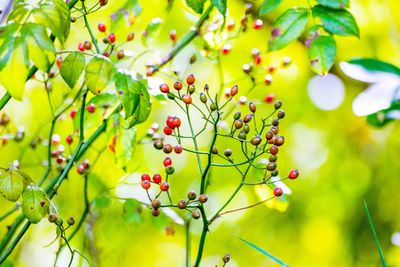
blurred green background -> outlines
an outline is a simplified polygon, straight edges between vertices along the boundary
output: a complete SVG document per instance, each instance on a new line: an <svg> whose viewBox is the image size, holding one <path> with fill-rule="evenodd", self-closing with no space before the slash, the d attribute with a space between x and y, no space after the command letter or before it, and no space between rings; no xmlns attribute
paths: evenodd
<svg viewBox="0 0 400 267"><path fill-rule="evenodd" d="M271 24L283 11L292 6L307 6L307 1L286 1L275 11L263 18L265 26L260 30L250 29L239 37L226 41L233 46L231 53L220 57L227 88L237 83L243 95L250 86L250 81L243 76L242 65L251 62L251 50L258 47L263 53L263 67L280 66L284 57L290 57L293 64L284 68L279 67L272 75L272 84L268 86L262 84L265 71L258 78L261 82L248 97L259 103L257 112L270 112L274 107L262 101L270 92L282 100L287 116L282 122L281 131L286 138L286 143L280 153L279 168L282 174L295 167L302 173L298 180L286 183L293 192L283 200L268 203L249 210L224 216L212 225L207 240L202 266L220 266L222 254L231 253L232 261L226 266L279 266L241 242L237 237L243 238L263 248L292 266L379 266L379 255L363 207L363 198L367 201L388 263L393 266L400 265L400 242L391 238L400 228L399 201L400 173L400 128L398 123L393 123L379 130L367 124L364 118L353 115L351 104L355 97L365 89L367 85L346 78L335 63L332 72L343 81L345 89L344 101L335 110L325 111L317 108L308 96L307 87L309 81L314 75L309 68L304 44L297 42L278 52L265 54ZM92 266L184 266L185 228L168 217L153 218L146 209L140 215L120 198L140 197L143 193L138 183L140 172L163 173L162 162L164 155L145 140L136 146L134 157L125 172L115 165L113 153L107 149L101 155L90 176L89 197L94 203L86 224L72 245L89 259ZM336 38L338 49L336 63L358 57L373 57L399 66L400 48L400 6L396 0L352 0L350 9L360 26L361 38ZM40 145L34 150L29 147L30 141L39 135L46 139L51 115L45 91L39 82L28 82L27 96L23 102L11 101L1 112L11 116L11 124L6 128L1 128L1 135L13 134L22 126L25 130L25 139L19 143L11 140L5 145L0 145L0 166L4 167L15 160L19 160L21 169L37 181L45 169L43 162L46 158L46 145ZM175 1L171 10L167 13L167 1L139 1L144 10L137 18L130 17L131 26L123 20L112 29L118 38L124 39L127 33L133 31L136 35L135 40L122 46L128 54L137 55L145 49L140 41L141 32L154 17L161 17L163 22L160 34L149 41L149 53L135 62L132 70L144 74L146 63L155 63L174 46L168 37L170 29L175 29L180 39L197 20L197 16L179 0ZM158 84L162 80L171 84L171 69L179 69L181 78L192 72L197 78L199 88L209 83L211 92L216 92L219 80L215 56L204 57L204 40L198 38L174 59L172 63L155 76L149 84ZM55 226L44 220L30 229L11 257L15 266L52 266L58 242L46 247L55 237ZM83 208L82 179L73 168L55 200L62 216L79 218ZM176 170L171 183L175 200L183 198L188 190L197 188L199 183L195 158L185 153L172 156ZM240 178L231 170L214 169L207 210L215 211L234 189ZM138 138L144 136L153 122L163 125L166 115L180 115L179 110L169 102L153 99L152 113L148 121L138 127ZM111 16L126 2L110 0L108 5L88 18L94 29L100 21L111 27ZM80 18L73 26L65 50L75 50L78 43L89 39ZM234 208L257 202L266 196L247 187L229 207ZM53 81L52 101L55 106L62 104L64 94L70 90L58 75ZM239 24L244 8L244 1L232 0L228 2L228 17ZM65 137L73 132L72 122L67 113L56 126L56 132L64 143ZM102 136L87 153L86 158L93 162L100 151L106 147L110 140L109 136ZM196 253L200 222L193 222L192 258ZM14 216L0 222L0 236L4 236ZM1 215L14 206L2 198L0 204ZM58 266L66 266L70 256L68 251L64 249ZM188 67L188 59L194 53L198 56L194 65ZM132 60L128 57L118 64L127 68ZM74 264L88 265L82 258L76 257ZM235 153L235 144L224 143L218 147L231 147ZM203 148L209 141L206 134L200 142ZM212 12L211 21L219 15ZM90 7L96 1L86 1ZM176 232L170 236L171 228ZM258 18L253 16L249 23Z"/></svg>

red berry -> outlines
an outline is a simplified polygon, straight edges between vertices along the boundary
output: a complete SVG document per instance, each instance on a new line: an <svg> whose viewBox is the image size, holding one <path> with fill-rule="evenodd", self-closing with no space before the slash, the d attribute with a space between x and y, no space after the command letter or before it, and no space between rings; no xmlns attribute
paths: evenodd
<svg viewBox="0 0 400 267"><path fill-rule="evenodd" d="M106 26L104 25L106 24L100 23L98 25L98 30L101 32L105 32L106 30Z"/></svg>
<svg viewBox="0 0 400 267"><path fill-rule="evenodd" d="M77 170L78 174L82 175L83 173L84 175L85 170L84 166L81 164L77 167Z"/></svg>
<svg viewBox="0 0 400 267"><path fill-rule="evenodd" d="M105 6L108 2L108 0L99 0L100 6Z"/></svg>
<svg viewBox="0 0 400 267"><path fill-rule="evenodd" d="M174 120L174 117L170 116L168 116L166 122L166 124L169 128L173 129L175 128L173 120Z"/></svg>
<svg viewBox="0 0 400 267"><path fill-rule="evenodd" d="M110 52L108 51L104 51L103 54L103 56L108 57L110 56Z"/></svg>
<svg viewBox="0 0 400 267"><path fill-rule="evenodd" d="M163 130L164 134L167 135L171 135L173 133L173 129L169 128L171 127L165 126Z"/></svg>
<svg viewBox="0 0 400 267"><path fill-rule="evenodd" d="M187 84L191 85L195 83L195 76L192 74L191 74L187 76L186 80Z"/></svg>
<svg viewBox="0 0 400 267"><path fill-rule="evenodd" d="M112 43L114 43L116 39L115 35L113 34L115 33L112 33L108 35L108 40Z"/></svg>
<svg viewBox="0 0 400 267"><path fill-rule="evenodd" d="M91 103L92 104L87 105L86 110L90 113L94 113L96 111L96 107L95 104Z"/></svg>
<svg viewBox="0 0 400 267"><path fill-rule="evenodd" d="M60 155L59 155L56 160L56 161L58 164L62 164L64 160L64 158Z"/></svg>
<svg viewBox="0 0 400 267"><path fill-rule="evenodd" d="M150 176L147 174L143 174L141 177L141 181L145 181L146 180L150 181Z"/></svg>
<svg viewBox="0 0 400 267"><path fill-rule="evenodd" d="M180 144L176 145L175 144L174 151L176 154L180 154L183 150L183 149L182 145L178 145Z"/></svg>
<svg viewBox="0 0 400 267"><path fill-rule="evenodd" d="M164 159L163 164L165 167L173 165L172 164L172 160L168 157Z"/></svg>
<svg viewBox="0 0 400 267"><path fill-rule="evenodd" d="M173 117L172 123L174 127L175 128L179 128L181 124L181 120L177 117Z"/></svg>
<svg viewBox="0 0 400 267"><path fill-rule="evenodd" d="M78 50L82 52L85 51L85 47L83 43L79 43L78 46Z"/></svg>
<svg viewBox="0 0 400 267"><path fill-rule="evenodd" d="M73 120L74 119L77 113L78 112L74 109L75 110L70 111L70 116Z"/></svg>
<svg viewBox="0 0 400 267"><path fill-rule="evenodd" d="M264 97L265 102L270 103L272 103L274 101L275 97L276 96L272 93L271 93Z"/></svg>
<svg viewBox="0 0 400 267"><path fill-rule="evenodd" d="M176 81L174 84L174 89L178 90L178 91L182 89L183 85L183 83L179 81Z"/></svg>
<svg viewBox="0 0 400 267"><path fill-rule="evenodd" d="M263 24L263 21L261 19L257 19L254 23L253 28L254 26L254 29L258 30L262 28Z"/></svg>
<svg viewBox="0 0 400 267"><path fill-rule="evenodd" d="M160 190L163 191L168 191L169 189L169 184L166 182L162 182L160 185Z"/></svg>
<svg viewBox="0 0 400 267"><path fill-rule="evenodd" d="M51 157L55 158L59 155L59 151L58 150L54 150L52 151L51 152Z"/></svg>
<svg viewBox="0 0 400 267"><path fill-rule="evenodd" d="M83 161L81 165L83 166L85 170L89 169L90 165L89 162L90 161L86 159L86 160Z"/></svg>
<svg viewBox="0 0 400 267"><path fill-rule="evenodd" d="M174 42L176 42L177 38L177 35L176 30L171 30L170 33L170 39Z"/></svg>
<svg viewBox="0 0 400 267"><path fill-rule="evenodd" d="M270 74L266 74L268 75L265 75L264 80L265 85L270 85L272 82L272 76Z"/></svg>
<svg viewBox="0 0 400 267"><path fill-rule="evenodd" d="M235 24L234 20L229 20L227 23L227 30L231 31L232 30L234 29Z"/></svg>
<svg viewBox="0 0 400 267"><path fill-rule="evenodd" d="M162 179L161 175L159 174L154 174L153 177L153 182L157 184L161 183Z"/></svg>
<svg viewBox="0 0 400 267"><path fill-rule="evenodd" d="M232 48L230 44L226 44L222 47L221 52L224 56L225 55L229 54L231 50L231 48Z"/></svg>
<svg viewBox="0 0 400 267"><path fill-rule="evenodd" d="M275 188L274 188L273 192L274 196L278 197L282 195L283 193L283 192L282 188L277 187Z"/></svg>
<svg viewBox="0 0 400 267"><path fill-rule="evenodd" d="M133 40L135 35L134 34L133 32L132 32L128 34L127 37L127 41L132 41Z"/></svg>
<svg viewBox="0 0 400 267"><path fill-rule="evenodd" d="M183 96L182 94L182 99L184 103L189 105L190 104L192 103L192 99L190 95L186 94L184 94Z"/></svg>
<svg viewBox="0 0 400 267"><path fill-rule="evenodd" d="M60 69L62 65L63 59L62 57L58 57L56 61L56 64L59 69Z"/></svg>
<svg viewBox="0 0 400 267"><path fill-rule="evenodd" d="M262 59L261 55L256 55L258 56L255 56L254 60L254 64L259 65L261 64L262 60Z"/></svg>
<svg viewBox="0 0 400 267"><path fill-rule="evenodd" d="M166 84L161 84L159 87L160 91L163 93L169 93L169 86Z"/></svg>
<svg viewBox="0 0 400 267"><path fill-rule="evenodd" d="M68 143L70 145L73 141L73 137L70 135L69 134L66 138L67 145Z"/></svg>
<svg viewBox="0 0 400 267"><path fill-rule="evenodd" d="M234 85L230 90L230 96L232 96L232 97L236 95L238 92L238 85Z"/></svg>
<svg viewBox="0 0 400 267"><path fill-rule="evenodd" d="M294 169L290 171L288 177L290 179L296 179L299 175L299 171L296 169Z"/></svg>
<svg viewBox="0 0 400 267"><path fill-rule="evenodd" d="M147 190L150 188L151 184L149 180L145 180L141 182L142 189L143 187L146 191Z"/></svg>

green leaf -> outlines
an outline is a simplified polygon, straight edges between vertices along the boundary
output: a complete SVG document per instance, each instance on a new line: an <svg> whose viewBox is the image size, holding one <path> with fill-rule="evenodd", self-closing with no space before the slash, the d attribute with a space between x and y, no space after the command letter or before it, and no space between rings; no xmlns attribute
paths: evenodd
<svg viewBox="0 0 400 267"><path fill-rule="evenodd" d="M11 12L9 14L7 18L7 22L14 21L22 23L23 23L25 18L29 11L30 11L34 8L33 7L30 3L23 1L16 1L16 2L13 6L13 8Z"/></svg>
<svg viewBox="0 0 400 267"><path fill-rule="evenodd" d="M147 82L144 80L137 80L129 73L120 70L116 73L115 78L115 85L119 96L125 111L125 117L128 121L128 128L133 126L146 120L150 112L150 97L147 88Z"/></svg>
<svg viewBox="0 0 400 267"><path fill-rule="evenodd" d="M22 211L25 216L30 222L35 224L41 221L44 216L49 213L50 201L47 196L45 192L40 188L34 185L31 185L27 187L22 196L23 199L21 207L22 207Z"/></svg>
<svg viewBox="0 0 400 267"><path fill-rule="evenodd" d="M227 7L227 0L213 0L211 1L213 5L217 8L220 13L224 16L226 15Z"/></svg>
<svg viewBox="0 0 400 267"><path fill-rule="evenodd" d="M329 71L333 65L336 53L336 44L334 39L330 36L319 36L313 39L308 49L308 56L311 67L313 71L320 75L326 75Z"/></svg>
<svg viewBox="0 0 400 267"><path fill-rule="evenodd" d="M392 103L390 107L386 109L378 111L378 112L371 114L367 116L367 122L371 125L377 127L382 127L386 125L388 123L394 120L400 120L399 116L400 110L400 102L398 101Z"/></svg>
<svg viewBox="0 0 400 267"><path fill-rule="evenodd" d="M8 200L14 202L18 200L25 189L27 185L30 181L30 178L26 175L16 170L11 167L5 171L1 171L0 180L0 193Z"/></svg>
<svg viewBox="0 0 400 267"><path fill-rule="evenodd" d="M106 88L106 87L112 79L115 71L115 67L108 58L100 56L94 56L89 62L86 67L85 82L89 89L95 94L99 94L102 90Z"/></svg>
<svg viewBox="0 0 400 267"><path fill-rule="evenodd" d="M64 80L69 86L71 88L73 88L81 75L84 69L85 65L85 58L83 54L79 52L73 52L68 55L63 61L60 72L61 76Z"/></svg>
<svg viewBox="0 0 400 267"><path fill-rule="evenodd" d="M26 37L25 38L27 45L29 57L34 63L38 68L46 72L49 71L55 59L55 54L56 50L53 43L48 36L48 35L44 26L32 23L26 23L22 28L21 34Z"/></svg>
<svg viewBox="0 0 400 267"><path fill-rule="evenodd" d="M147 26L145 32L147 34L143 35L142 36L142 44L146 47L149 42L151 40L159 34L161 30L162 20L161 18L157 17L155 18L153 18Z"/></svg>
<svg viewBox="0 0 400 267"><path fill-rule="evenodd" d="M141 209L141 205L140 202L134 199L128 199L124 202L123 207L123 218L126 222L131 223L139 224L141 221L141 215L138 211Z"/></svg>
<svg viewBox="0 0 400 267"><path fill-rule="evenodd" d="M302 33L307 25L308 19L308 13L306 8L292 8L283 13L277 20L274 24L271 31L271 38L268 45L268 51L273 51L278 50L283 48L293 41L297 39Z"/></svg>
<svg viewBox="0 0 400 267"><path fill-rule="evenodd" d="M123 129L116 135L116 139L115 156L117 165L122 168L125 169L128 163L132 158L135 149L136 141L136 128L133 127L129 129Z"/></svg>
<svg viewBox="0 0 400 267"><path fill-rule="evenodd" d="M324 6L331 8L337 9L341 9L348 8L349 6L349 0L317 0L318 3Z"/></svg>
<svg viewBox="0 0 400 267"><path fill-rule="evenodd" d="M268 252L257 246L241 238L238 239L240 240L256 250L261 253L268 257L274 261L282 266L286 267L290 266L279 259Z"/></svg>
<svg viewBox="0 0 400 267"><path fill-rule="evenodd" d="M195 12L199 14L202 14L204 9L204 4L206 0L185 0L187 5Z"/></svg>
<svg viewBox="0 0 400 267"><path fill-rule="evenodd" d="M386 72L395 74L400 76L400 68L386 62L370 58L362 58L358 59L353 59L347 62L350 64L353 64L358 65L362 67L368 71L377 72Z"/></svg>
<svg viewBox="0 0 400 267"><path fill-rule="evenodd" d="M36 22L45 26L49 28L52 32L61 42L65 41L69 34L70 28L70 11L68 5L62 0L46 0L40 2L38 7L33 10L33 15Z"/></svg>
<svg viewBox="0 0 400 267"><path fill-rule="evenodd" d="M22 37L18 37L14 39L10 38L2 44L0 55L0 82L12 97L18 100L22 100L24 94L25 84L26 79L29 71L28 67L29 67L27 48L25 41Z"/></svg>
<svg viewBox="0 0 400 267"><path fill-rule="evenodd" d="M386 267L387 265L387 264L384 257L376 231L371 217L369 211L367 204L367 203L364 199L364 206L370 226L372 232L377 246L381 261L383 267Z"/></svg>
<svg viewBox="0 0 400 267"><path fill-rule="evenodd" d="M265 0L260 7L259 14L261 16L266 14L272 11L278 7L278 5L283 1L281 0Z"/></svg>
<svg viewBox="0 0 400 267"><path fill-rule="evenodd" d="M312 8L313 15L320 18L323 26L325 30L331 33L343 36L355 36L359 37L359 29L355 20L351 13L346 10L341 10L325 7L321 5L317 5Z"/></svg>

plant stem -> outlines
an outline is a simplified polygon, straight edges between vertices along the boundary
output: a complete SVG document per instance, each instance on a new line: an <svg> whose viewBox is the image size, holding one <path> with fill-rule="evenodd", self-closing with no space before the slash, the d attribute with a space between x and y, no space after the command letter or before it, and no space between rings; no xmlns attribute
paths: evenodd
<svg viewBox="0 0 400 267"><path fill-rule="evenodd" d="M190 235L190 228L191 220L190 217L186 223L185 231L186 237L186 249L185 266L188 267L190 266L190 248L191 250L190 242L191 244Z"/></svg>
<svg viewBox="0 0 400 267"><path fill-rule="evenodd" d="M200 210L203 222L203 226L201 235L197 254L196 261L194 265L195 267L199 267L201 260L204 248L206 237L208 230L208 223L206 215L204 209L205 208L201 205L199 208L199 210Z"/></svg>
<svg viewBox="0 0 400 267"><path fill-rule="evenodd" d="M96 39L93 33L87 18L87 14L86 7L84 1L85 0L81 0L83 10L84 10L83 18L84 18L85 25L87 29L93 43L95 47L97 53L100 54L101 52L100 48L99 47Z"/></svg>

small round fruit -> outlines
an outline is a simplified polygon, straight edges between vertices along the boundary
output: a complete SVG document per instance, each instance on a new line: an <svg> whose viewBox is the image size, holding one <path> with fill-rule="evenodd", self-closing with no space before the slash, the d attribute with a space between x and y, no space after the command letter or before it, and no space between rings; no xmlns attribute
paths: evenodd
<svg viewBox="0 0 400 267"><path fill-rule="evenodd" d="M52 213L50 213L48 217L48 221L51 223L53 223L57 222L58 216L56 214Z"/></svg>
<svg viewBox="0 0 400 267"><path fill-rule="evenodd" d="M257 135L253 137L250 141L251 144L255 146L258 146L262 141L262 140L261 136Z"/></svg>
<svg viewBox="0 0 400 267"><path fill-rule="evenodd" d="M274 144L278 146L282 146L283 145L285 141L284 136L277 136L274 141Z"/></svg>
<svg viewBox="0 0 400 267"><path fill-rule="evenodd" d="M117 58L120 59L124 58L125 57L124 50L119 50L117 54Z"/></svg>
<svg viewBox="0 0 400 267"><path fill-rule="evenodd" d="M182 97L183 102L188 105L192 103L192 97L188 94L184 94Z"/></svg>
<svg viewBox="0 0 400 267"><path fill-rule="evenodd" d="M171 158L168 157L164 159L163 164L165 167L170 166L172 165L172 161Z"/></svg>
<svg viewBox="0 0 400 267"><path fill-rule="evenodd" d="M177 205L179 209L185 209L186 207L186 201L182 199L181 201L180 199Z"/></svg>
<svg viewBox="0 0 400 267"><path fill-rule="evenodd" d="M127 41L132 41L133 40L135 35L133 34L135 33L131 32L127 35Z"/></svg>
<svg viewBox="0 0 400 267"><path fill-rule="evenodd" d="M158 140L154 142L153 145L155 149L159 150L163 149L164 145L162 141L160 140Z"/></svg>
<svg viewBox="0 0 400 267"><path fill-rule="evenodd" d="M250 102L249 105L249 110L253 113L257 112L256 111L256 106L254 102Z"/></svg>
<svg viewBox="0 0 400 267"><path fill-rule="evenodd" d="M244 116L243 121L244 123L248 123L252 120L253 116L253 114L248 114Z"/></svg>
<svg viewBox="0 0 400 267"><path fill-rule="evenodd" d="M144 188L146 190L148 190L150 188L151 184L149 180L144 180L144 182L143 180L141 184L142 188Z"/></svg>
<svg viewBox="0 0 400 267"><path fill-rule="evenodd" d="M277 109L281 108L282 104L283 103L279 100L274 103L274 108Z"/></svg>
<svg viewBox="0 0 400 267"><path fill-rule="evenodd" d="M274 188L273 192L274 196L278 197L283 195L283 191L282 188L277 187L275 188Z"/></svg>
<svg viewBox="0 0 400 267"><path fill-rule="evenodd" d="M92 48L92 44L88 41L85 41L84 44L84 46L86 50L90 50Z"/></svg>
<svg viewBox="0 0 400 267"><path fill-rule="evenodd" d="M67 145L68 143L69 145L72 144L73 140L73 137L70 135L69 134L66 138Z"/></svg>
<svg viewBox="0 0 400 267"><path fill-rule="evenodd" d="M174 151L176 154L180 154L183 150L183 149L182 145L178 144L179 145L175 145L174 150Z"/></svg>
<svg viewBox="0 0 400 267"><path fill-rule="evenodd" d="M191 192L188 192L187 196L189 200L194 200L196 197L197 196L195 192L193 191L189 191Z"/></svg>
<svg viewBox="0 0 400 267"><path fill-rule="evenodd" d="M160 190L166 192L164 191L168 191L170 186L169 185L167 182L162 182L160 185Z"/></svg>
<svg viewBox="0 0 400 267"><path fill-rule="evenodd" d="M158 209L152 209L152 212L151 212L154 217L156 217L160 215L160 210Z"/></svg>
<svg viewBox="0 0 400 267"><path fill-rule="evenodd" d="M141 181L145 181L146 180L150 181L150 177L149 174L142 174L141 177Z"/></svg>
<svg viewBox="0 0 400 267"><path fill-rule="evenodd" d="M285 111L283 110L279 110L277 114L277 116L279 119L283 119L285 116Z"/></svg>
<svg viewBox="0 0 400 267"><path fill-rule="evenodd" d="M174 128L179 128L181 124L181 120L177 117L173 117L172 122L172 126L173 124Z"/></svg>
<svg viewBox="0 0 400 267"><path fill-rule="evenodd" d="M288 178L291 179L296 179L299 175L299 171L296 169L292 169L289 173Z"/></svg>
<svg viewBox="0 0 400 267"><path fill-rule="evenodd" d="M224 154L226 157L230 157L232 154L232 150L231 149L227 149L224 151Z"/></svg>
<svg viewBox="0 0 400 267"><path fill-rule="evenodd" d="M195 219L199 219L200 217L200 213L197 211L193 211L192 214L192 218Z"/></svg>
<svg viewBox="0 0 400 267"><path fill-rule="evenodd" d="M277 167L277 166L276 162L269 162L267 165L267 170L270 171L274 171Z"/></svg>
<svg viewBox="0 0 400 267"><path fill-rule="evenodd" d="M98 30L101 32L105 32L106 30L106 26L104 25L106 24L100 23L98 25Z"/></svg>
<svg viewBox="0 0 400 267"><path fill-rule="evenodd" d="M169 86L166 84L161 84L159 87L160 91L163 93L169 93Z"/></svg>
<svg viewBox="0 0 400 267"><path fill-rule="evenodd" d="M82 52L85 51L85 47L83 43L79 43L78 46L78 50Z"/></svg>
<svg viewBox="0 0 400 267"><path fill-rule="evenodd" d="M275 99L275 95L271 93L271 94L266 95L264 99L265 101L265 102L269 103L273 103L271 102Z"/></svg>
<svg viewBox="0 0 400 267"><path fill-rule="evenodd" d="M214 145L211 152L214 154L218 154L218 152L219 152L217 147L215 146Z"/></svg>
<svg viewBox="0 0 400 267"><path fill-rule="evenodd" d="M173 148L171 144L164 144L163 149L164 153L169 154L172 152Z"/></svg>
<svg viewBox="0 0 400 267"><path fill-rule="evenodd" d="M200 194L202 195L199 195L199 202L202 203L206 203L208 200L208 196L204 194Z"/></svg>
<svg viewBox="0 0 400 267"><path fill-rule="evenodd" d="M183 83L179 81L176 81L173 86L174 86L174 89L178 90L178 91L182 89L183 85Z"/></svg>
<svg viewBox="0 0 400 267"><path fill-rule="evenodd" d="M238 85L234 85L230 90L230 94L232 98L234 96L237 95L238 91Z"/></svg>
<svg viewBox="0 0 400 267"><path fill-rule="evenodd" d="M78 175L79 174L81 175L84 174L86 170L82 164L80 164L77 168Z"/></svg>
<svg viewBox="0 0 400 267"><path fill-rule="evenodd" d="M157 209L161 207L161 203L160 200L156 199L154 199L153 201L152 199L151 206L155 209Z"/></svg>
<svg viewBox="0 0 400 267"><path fill-rule="evenodd" d="M71 226L75 224L75 221L73 217L69 217L71 218L68 218L67 222L69 226Z"/></svg>
<svg viewBox="0 0 400 267"><path fill-rule="evenodd" d="M192 74L191 74L187 76L186 81L188 85L191 85L195 83L195 76Z"/></svg>
<svg viewBox="0 0 400 267"><path fill-rule="evenodd" d="M109 42L114 43L116 41L116 37L115 37L114 33L112 33L108 35L108 38Z"/></svg>
<svg viewBox="0 0 400 267"><path fill-rule="evenodd" d="M167 166L165 169L165 170L168 175L172 175L175 171L174 167L172 166Z"/></svg>
<svg viewBox="0 0 400 267"><path fill-rule="evenodd" d="M172 135L173 131L173 129L172 129L167 126L165 126L163 130L164 134L167 135Z"/></svg>
<svg viewBox="0 0 400 267"><path fill-rule="evenodd" d="M96 107L95 104L92 103L86 106L86 110L90 113L94 113L96 111Z"/></svg>
<svg viewBox="0 0 400 267"><path fill-rule="evenodd" d="M278 154L279 150L278 146L274 145L270 148L269 152L271 155L275 155Z"/></svg>
<svg viewBox="0 0 400 267"><path fill-rule="evenodd" d="M161 183L162 179L161 175L159 174L154 174L152 178L154 183L159 184Z"/></svg>

